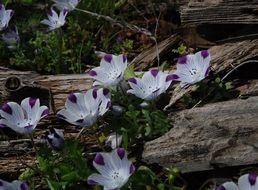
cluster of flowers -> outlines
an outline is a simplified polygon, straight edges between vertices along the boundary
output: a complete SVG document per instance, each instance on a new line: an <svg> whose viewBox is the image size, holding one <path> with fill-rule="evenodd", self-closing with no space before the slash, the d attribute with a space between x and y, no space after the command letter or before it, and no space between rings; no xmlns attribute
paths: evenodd
<svg viewBox="0 0 258 190"><path fill-rule="evenodd" d="M89 72L89 76L95 80L93 88L84 93L71 93L68 97L65 103L65 108L61 110L57 113L57 117L77 126L84 127L89 127L96 123L98 117L104 115L111 107L110 91L106 87L117 87L123 79L124 74L127 67L127 58L123 55L118 55L104 54L100 62L100 66L93 69ZM146 101L154 101L159 95L167 90L173 80L177 80L181 81L181 86L191 85L203 79L208 75L209 69L210 55L208 51L204 50L192 55L185 56L178 59L177 70L174 74L168 74L157 69L153 69L143 74L142 78L135 77L128 80L131 89L126 90L128 94L132 94ZM126 151L122 148L118 148L123 138L117 134L112 134L107 141L114 150L110 153L97 153L93 162L93 164L100 174L93 174L88 177L88 184L98 184L104 186L104 189L108 190L120 188L126 183L131 175L136 170L131 161L128 160ZM29 97L23 100L20 105L15 102L9 102L3 105L0 114L2 118L0 121L0 127L8 127L20 134L31 134L33 130L41 119L48 115L49 111L46 106L40 106L40 100ZM59 129L52 129L47 138L52 147L57 149L62 147L64 143L64 135Z"/></svg>
<svg viewBox="0 0 258 190"><path fill-rule="evenodd" d="M47 15L48 16L48 20L46 19L42 20L41 23L46 25L49 27L49 31L59 28L65 24L65 19L68 12L74 10L77 5L78 5L79 1L77 0L53 0L54 2L53 6L52 6ZM6 30L5 31L2 35L2 40L6 43L8 48L10 49L14 49L18 43L19 43L20 39L17 27L16 26L9 28L8 27L9 22L11 18L14 14L14 11L10 9L6 10L4 5L0 3L0 31ZM59 16L57 13L53 8L55 7L60 11Z"/></svg>

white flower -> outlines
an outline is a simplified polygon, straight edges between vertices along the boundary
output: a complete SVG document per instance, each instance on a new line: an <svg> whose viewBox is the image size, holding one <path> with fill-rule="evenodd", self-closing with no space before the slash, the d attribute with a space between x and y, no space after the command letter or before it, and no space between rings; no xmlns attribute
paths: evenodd
<svg viewBox="0 0 258 190"><path fill-rule="evenodd" d="M8 127L20 134L27 134L31 133L41 119L47 115L48 115L49 111L47 107L45 106L40 106L40 100L29 97L22 100L21 105L20 105L15 102L9 102L3 105L1 111L0 109L0 114L2 118L1 120L0 118L0 127Z"/></svg>
<svg viewBox="0 0 258 190"><path fill-rule="evenodd" d="M65 108L61 110L57 113L57 117L66 121L72 124L83 127L92 126L96 121L98 117L98 116L102 116L111 106L111 102L109 97L110 95L108 89L91 89L84 93L74 93L70 94L66 101L65 106Z"/></svg>
<svg viewBox="0 0 258 190"><path fill-rule="evenodd" d="M177 68L176 73L172 76L173 80L181 81L180 85L183 87L193 84L194 84L202 80L208 76L210 69L210 62L211 58L209 53L206 49L202 51L198 52L193 55L189 55L178 58L177 64Z"/></svg>
<svg viewBox="0 0 258 190"><path fill-rule="evenodd" d="M112 86L116 86L123 78L124 73L127 67L127 59L125 55L117 55L119 56L109 54L105 54L103 58L101 59L100 66L93 69L89 72L90 77L96 80L93 84L93 86L98 86L100 85L105 87Z"/></svg>
<svg viewBox="0 0 258 190"><path fill-rule="evenodd" d="M71 11L75 9L79 2L79 0L52 0L56 3L53 6L57 8L58 10L63 11L61 10L66 10Z"/></svg>
<svg viewBox="0 0 258 190"><path fill-rule="evenodd" d="M111 133L107 138L105 143L113 149L115 149L119 147L122 141L122 135L115 133Z"/></svg>
<svg viewBox="0 0 258 190"><path fill-rule="evenodd" d="M233 182L226 182L219 186L216 190L258 190L257 175L253 174L245 174L240 177L238 181L238 186Z"/></svg>
<svg viewBox="0 0 258 190"><path fill-rule="evenodd" d="M41 23L49 26L49 31L54 30L58 28L59 28L65 24L65 19L68 12L68 10L66 9L62 10L59 14L59 17L58 14L52 9L51 8L47 15L48 16L48 20L46 19L42 20Z"/></svg>
<svg viewBox="0 0 258 190"><path fill-rule="evenodd" d="M17 28L17 27L12 28L14 29L10 29L6 31L6 32L2 34L2 38L5 43L6 43L8 48L11 49L15 49L17 44L19 43L20 39L19 34Z"/></svg>
<svg viewBox="0 0 258 190"><path fill-rule="evenodd" d="M52 128L51 127L49 134L47 135L47 139L51 146L55 149L60 149L64 144L64 135L62 131L58 129Z"/></svg>
<svg viewBox="0 0 258 190"><path fill-rule="evenodd" d="M170 85L172 81L171 75L165 73L156 69L152 69L151 71L145 72L142 78L130 78L128 81L132 89L128 90L127 93L132 94L133 94L138 97L145 100L151 101L157 98L161 93L165 92Z"/></svg>
<svg viewBox="0 0 258 190"><path fill-rule="evenodd" d="M110 153L98 153L95 157L93 164L100 174L95 173L89 176L88 179L88 183L92 185L96 185L96 184L100 185L104 187L104 190L112 190L120 188L125 184L126 184L128 180L131 175L135 170L135 168L131 161L128 160L126 151L122 148L117 148L119 149L115 149Z"/></svg>
<svg viewBox="0 0 258 190"><path fill-rule="evenodd" d="M28 185L24 182L18 181L19 180L14 180L14 181L10 183L6 181L0 179L0 190L29 190L29 189Z"/></svg>
<svg viewBox="0 0 258 190"><path fill-rule="evenodd" d="M0 31L1 31L9 26L8 25L8 24L10 20L14 13L14 11L12 10L5 10L5 6L2 4L0 4Z"/></svg>

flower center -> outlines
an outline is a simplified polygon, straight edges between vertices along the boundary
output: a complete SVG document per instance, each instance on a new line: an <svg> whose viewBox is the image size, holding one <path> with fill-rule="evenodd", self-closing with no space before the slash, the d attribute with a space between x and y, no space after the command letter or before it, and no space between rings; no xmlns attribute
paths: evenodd
<svg viewBox="0 0 258 190"><path fill-rule="evenodd" d="M193 69L189 70L189 71L191 75L192 79L193 82L197 82L202 79L202 76L200 71L196 69Z"/></svg>
<svg viewBox="0 0 258 190"><path fill-rule="evenodd" d="M116 183L119 187L123 186L125 182L125 178L117 171L114 171L111 176L112 178Z"/></svg>

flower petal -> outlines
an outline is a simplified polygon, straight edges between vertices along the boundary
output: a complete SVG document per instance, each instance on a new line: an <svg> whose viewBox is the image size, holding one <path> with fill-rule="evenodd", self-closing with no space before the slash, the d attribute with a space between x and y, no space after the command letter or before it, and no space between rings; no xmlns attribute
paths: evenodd
<svg viewBox="0 0 258 190"><path fill-rule="evenodd" d="M257 176L253 174L246 174L244 175L243 175L239 178L238 182L239 190L247 190L251 189L249 190L254 189L252 190L258 189Z"/></svg>
<svg viewBox="0 0 258 190"><path fill-rule="evenodd" d="M224 183L217 188L216 190L239 190L236 184L232 182L227 182L225 183Z"/></svg>

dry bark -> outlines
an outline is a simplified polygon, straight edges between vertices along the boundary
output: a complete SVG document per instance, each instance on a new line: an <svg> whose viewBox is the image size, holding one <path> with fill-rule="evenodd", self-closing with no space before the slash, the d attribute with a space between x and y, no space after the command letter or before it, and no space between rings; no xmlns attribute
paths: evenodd
<svg viewBox="0 0 258 190"><path fill-rule="evenodd" d="M136 70L141 70L144 68L153 66L154 62L157 61L157 55L161 56L168 52L168 51L172 49L172 47L178 45L181 40L181 37L178 35L173 35L161 42L156 46L154 46L144 51L140 54L134 59L131 61L133 62L129 63L134 65Z"/></svg>
<svg viewBox="0 0 258 190"><path fill-rule="evenodd" d="M189 0L189 3L185 6L180 7L180 14L182 24L201 25L199 24L258 24L258 19L257 10L258 2L255 0L204 0L200 1L194 0Z"/></svg>
<svg viewBox="0 0 258 190"><path fill-rule="evenodd" d="M258 149L257 137L258 139L258 97L251 97L246 100L238 99L230 101L210 104L203 107L186 110L170 114L169 117L174 127L169 132L155 140L146 143L143 154L143 159L148 163L157 163L165 167L176 166L180 168L184 172L200 171L214 169L218 167L225 167L241 165L257 164Z"/></svg>

